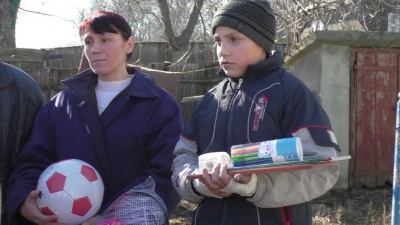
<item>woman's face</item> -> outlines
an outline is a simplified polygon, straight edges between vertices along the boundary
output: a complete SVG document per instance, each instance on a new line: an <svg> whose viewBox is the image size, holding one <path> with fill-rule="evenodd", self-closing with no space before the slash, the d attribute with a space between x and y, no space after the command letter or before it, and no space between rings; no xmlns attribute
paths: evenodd
<svg viewBox="0 0 400 225"><path fill-rule="evenodd" d="M219 26L215 29L214 38L216 44L218 60L221 67L225 72L227 76L234 78L238 78L244 75L245 69L246 71L248 65L256 63L261 61L266 58L266 51L260 46L245 35L232 28L223 26Z"/></svg>
<svg viewBox="0 0 400 225"><path fill-rule="evenodd" d="M134 43L134 38L131 36L126 42L123 38L122 35L113 33L106 32L103 34L99 34L94 32L89 28L83 36L84 40L84 51L89 63L90 67L95 73L99 75L99 79L105 81L113 81L122 80L127 78L126 63L127 55L133 51Z"/></svg>

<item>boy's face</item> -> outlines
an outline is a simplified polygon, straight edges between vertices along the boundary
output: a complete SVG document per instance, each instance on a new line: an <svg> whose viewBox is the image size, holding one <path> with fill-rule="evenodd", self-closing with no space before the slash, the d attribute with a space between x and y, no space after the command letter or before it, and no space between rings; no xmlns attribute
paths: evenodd
<svg viewBox="0 0 400 225"><path fill-rule="evenodd" d="M215 29L214 38L217 50L217 54L220 66L225 71L226 75L232 78L237 78L242 77L248 65L256 63L261 61L266 58L266 51L260 46L243 34L234 29L227 27L223 26L219 26Z"/></svg>

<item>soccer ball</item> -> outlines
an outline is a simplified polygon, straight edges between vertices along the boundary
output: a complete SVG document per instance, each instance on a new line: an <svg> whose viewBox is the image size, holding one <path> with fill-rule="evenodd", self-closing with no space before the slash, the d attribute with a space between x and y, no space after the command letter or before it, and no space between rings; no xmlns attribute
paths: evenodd
<svg viewBox="0 0 400 225"><path fill-rule="evenodd" d="M75 159L69 159L54 163L45 169L39 178L37 189L42 192L36 200L37 205L43 214L50 215L58 215L58 223L64 223L70 225L77 225L96 215L101 206L104 192L104 185L102 179L96 169L89 164L81 160Z"/></svg>

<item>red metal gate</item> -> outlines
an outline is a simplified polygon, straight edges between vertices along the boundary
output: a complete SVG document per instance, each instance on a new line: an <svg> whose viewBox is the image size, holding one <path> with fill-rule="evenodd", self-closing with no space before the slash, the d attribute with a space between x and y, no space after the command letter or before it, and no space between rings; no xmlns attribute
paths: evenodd
<svg viewBox="0 0 400 225"><path fill-rule="evenodd" d="M351 58L353 67L351 74L350 135L350 154L352 158L350 162L349 187L382 187L388 182L392 182L394 150L395 125L397 94L400 86L399 71L399 60L400 50L388 49L362 49L356 48L352 50Z"/></svg>

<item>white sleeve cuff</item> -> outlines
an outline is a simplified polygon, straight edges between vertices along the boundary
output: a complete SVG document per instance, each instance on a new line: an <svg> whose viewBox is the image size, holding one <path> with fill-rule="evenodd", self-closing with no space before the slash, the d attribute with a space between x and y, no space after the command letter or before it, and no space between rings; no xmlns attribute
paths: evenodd
<svg viewBox="0 0 400 225"><path fill-rule="evenodd" d="M242 196L251 196L256 192L257 184L257 176L256 174L252 174L250 183L244 184L243 184L235 182L233 178L232 178L230 182L225 188L221 189L221 191L230 192L232 192L238 194Z"/></svg>

